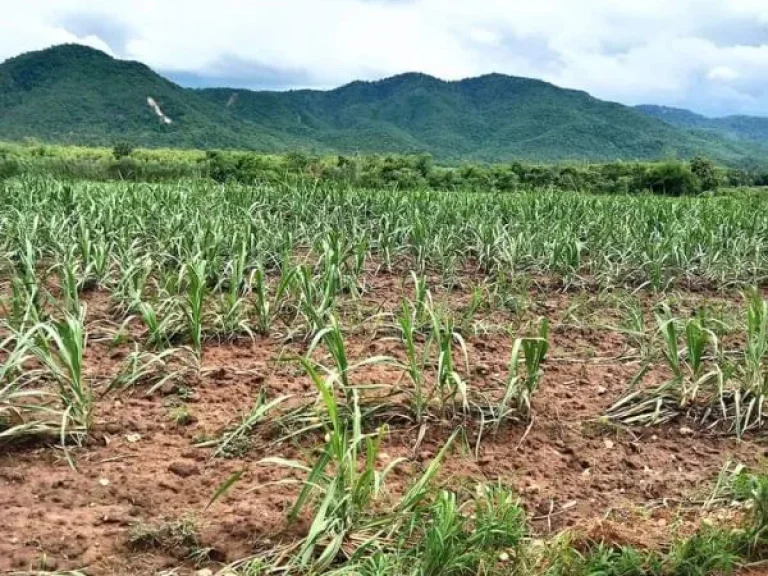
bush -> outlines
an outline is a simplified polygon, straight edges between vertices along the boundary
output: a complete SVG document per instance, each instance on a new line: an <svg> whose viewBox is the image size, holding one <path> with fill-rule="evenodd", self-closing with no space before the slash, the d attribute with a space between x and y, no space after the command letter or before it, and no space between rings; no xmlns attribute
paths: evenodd
<svg viewBox="0 0 768 576"><path fill-rule="evenodd" d="M699 182L690 169L680 162L667 162L655 165L649 165L642 180L642 188L649 190L655 194L674 196L691 195L700 192Z"/></svg>
<svg viewBox="0 0 768 576"><path fill-rule="evenodd" d="M716 191L720 185L720 178L716 166L711 160L701 157L695 157L690 164L690 170L698 180L701 191Z"/></svg>
<svg viewBox="0 0 768 576"><path fill-rule="evenodd" d="M231 154L227 154L219 151L209 151L206 155L206 159L208 166L208 174L210 178L218 182L223 183L237 178L239 172L237 163Z"/></svg>
<svg viewBox="0 0 768 576"><path fill-rule="evenodd" d="M134 146L127 142L118 142L113 148L113 155L116 160L120 160L123 158L129 157L134 151Z"/></svg>

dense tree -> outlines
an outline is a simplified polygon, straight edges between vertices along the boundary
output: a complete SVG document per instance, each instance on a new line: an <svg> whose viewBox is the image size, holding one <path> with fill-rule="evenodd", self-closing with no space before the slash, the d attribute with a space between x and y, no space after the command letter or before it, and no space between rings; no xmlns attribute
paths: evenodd
<svg viewBox="0 0 768 576"><path fill-rule="evenodd" d="M649 166L642 180L643 187L656 194L660 194L674 196L678 196L694 194L700 190L699 183L694 175L687 166L679 162L671 161Z"/></svg>
<svg viewBox="0 0 768 576"><path fill-rule="evenodd" d="M717 169L714 163L710 159L698 156L691 160L690 167L691 171L698 180L702 191L712 191L717 189L720 184L720 180Z"/></svg>
<svg viewBox="0 0 768 576"><path fill-rule="evenodd" d="M116 144L113 148L113 155L115 159L119 160L132 154L134 150L134 146L132 144L123 141Z"/></svg>

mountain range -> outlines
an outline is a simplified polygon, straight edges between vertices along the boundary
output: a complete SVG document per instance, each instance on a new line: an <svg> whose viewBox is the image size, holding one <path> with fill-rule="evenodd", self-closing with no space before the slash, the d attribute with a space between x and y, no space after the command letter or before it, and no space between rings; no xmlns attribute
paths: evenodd
<svg viewBox="0 0 768 576"><path fill-rule="evenodd" d="M141 63L115 59L98 50L78 45L62 45L14 57L0 64L0 140L35 138L46 142L109 146L120 140L148 147L224 148L274 152L301 150L312 153L428 153L445 162L530 160L543 161L582 160L640 160L705 155L725 164L744 164L768 157L768 119L740 116L712 119L684 110L654 106L631 107L594 98L585 92L564 89L542 81L495 74L450 82L414 72L372 82L357 81L329 91L305 90L273 92L226 88L192 89L176 85Z"/></svg>

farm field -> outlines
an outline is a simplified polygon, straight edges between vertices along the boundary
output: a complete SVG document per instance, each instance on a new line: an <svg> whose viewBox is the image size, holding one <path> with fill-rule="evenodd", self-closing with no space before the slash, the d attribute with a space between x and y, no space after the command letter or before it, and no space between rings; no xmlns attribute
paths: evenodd
<svg viewBox="0 0 768 576"><path fill-rule="evenodd" d="M598 575L759 573L768 553L768 477L765 472L765 395L768 390L768 196L761 192L677 198L542 191L499 193L377 190L305 183L262 185L218 184L202 179L163 184L69 182L20 176L0 182L0 499L0 573L185 574Z"/></svg>

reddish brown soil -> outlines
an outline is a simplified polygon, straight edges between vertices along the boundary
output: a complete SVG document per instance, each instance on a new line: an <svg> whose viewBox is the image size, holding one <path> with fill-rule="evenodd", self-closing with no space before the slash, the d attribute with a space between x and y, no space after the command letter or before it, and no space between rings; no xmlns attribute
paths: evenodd
<svg viewBox="0 0 768 576"><path fill-rule="evenodd" d="M129 535L136 526L193 517L200 530L200 546L211 548L212 566L244 557L302 529L288 527L284 514L298 492L293 486L259 487L286 476L285 472L258 463L264 456L303 459L312 457L313 439L273 445L269 432L257 433L249 454L235 459L211 459L211 450L194 447L195 438L216 433L248 411L260 389L265 388L270 398L283 394L311 397L310 383L295 363L276 361L304 353L306 342L282 343L277 338L206 345L201 376L189 375L186 384L194 395L185 400L194 422L182 427L171 421L168 411L183 400L167 389L147 397L144 387L99 398L95 406L95 425L86 447L72 450L74 470L60 448L49 446L15 446L0 453L0 571L87 568L89 574L151 574L178 566L180 574L195 572L185 550L137 549L129 545ZM703 434L680 434L685 421L658 428L627 431L599 425L596 420L622 393L639 366L631 341L607 325L618 325L622 314L609 298L580 293L531 292L522 313L477 314L489 333L467 337L471 370L467 377L472 388L487 391L505 380L512 341L505 328L519 328L527 319L546 314L553 323L552 343L541 386L534 399L534 424L514 424L483 438L476 458L473 452L478 428L475 422L467 422L470 449L458 443L444 464L436 482L457 489L470 489L478 482L501 482L515 488L523 500L535 531L542 536L569 527L596 538L653 547L665 545L674 535L691 531L704 516L728 511L702 512L701 506L726 460L758 467L765 452L758 442ZM393 424L382 449L382 460L404 456L408 461L397 468L388 485L391 495L402 491L432 459L455 427L432 424L418 447L416 427ZM362 301L367 316L378 310L393 310L410 290L399 277L380 276L368 281L370 291ZM347 331L348 354L355 360L382 353L402 357L398 342L373 334L371 323ZM87 372L98 386L114 374L129 348L110 349L109 339L92 338L87 355ZM98 333L109 318L107 297L97 293L88 296L91 333ZM395 383L401 372L391 367L370 367L354 374L359 383ZM736 295L679 295L681 312L708 300L738 309ZM204 509L218 485L235 471L245 471L242 481L208 510ZM471 300L469 281L464 289L436 296L459 311ZM656 366L646 381L660 383L668 374ZM355 303L344 303L345 316L358 316ZM658 297L644 295L646 305Z"/></svg>

